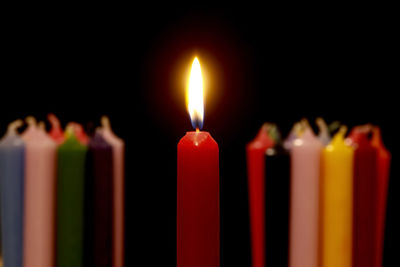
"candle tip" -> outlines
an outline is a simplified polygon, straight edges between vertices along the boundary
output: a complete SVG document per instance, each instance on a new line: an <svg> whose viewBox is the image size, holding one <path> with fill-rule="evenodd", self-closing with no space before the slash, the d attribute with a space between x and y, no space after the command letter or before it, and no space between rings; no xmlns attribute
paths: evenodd
<svg viewBox="0 0 400 267"><path fill-rule="evenodd" d="M56 114L50 113L49 113L47 117L47 118L50 123L53 129L54 128L60 128L60 123L59 119L54 115Z"/></svg>
<svg viewBox="0 0 400 267"><path fill-rule="evenodd" d="M109 120L108 116L105 116L105 115L101 117L101 124L104 129L111 130L110 120Z"/></svg>
<svg viewBox="0 0 400 267"><path fill-rule="evenodd" d="M9 133L15 133L17 129L23 125L23 121L19 119L17 120L12 122L8 125L8 129L7 129Z"/></svg>
<svg viewBox="0 0 400 267"><path fill-rule="evenodd" d="M29 116L25 118L25 120L29 127L30 126L36 126L36 120L33 116Z"/></svg>

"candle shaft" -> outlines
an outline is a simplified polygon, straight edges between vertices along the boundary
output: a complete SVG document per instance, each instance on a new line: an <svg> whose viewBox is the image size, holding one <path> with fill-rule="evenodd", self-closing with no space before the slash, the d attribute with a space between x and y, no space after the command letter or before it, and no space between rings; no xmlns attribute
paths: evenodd
<svg viewBox="0 0 400 267"><path fill-rule="evenodd" d="M265 267L265 188L265 153L267 149L271 147L273 143L266 130L262 127L255 139L250 142L246 147L247 166L248 186L249 201L250 221L251 246L252 256L252 267Z"/></svg>
<svg viewBox="0 0 400 267"><path fill-rule="evenodd" d="M344 132L339 132L333 139L332 143L323 150L321 168L322 175L321 180L321 232L322 236L321 251L321 267L334 267L338 266L345 267L352 267L352 232L353 202L353 149L345 144L344 139Z"/></svg>
<svg viewBox="0 0 400 267"><path fill-rule="evenodd" d="M25 167L25 202L24 225L24 246L23 265L26 267L50 267L54 266L55 244L55 219L54 215L55 209L56 166L56 144L47 136L45 132L39 129L29 129L36 126L30 126L27 131L23 138L26 144Z"/></svg>
<svg viewBox="0 0 400 267"><path fill-rule="evenodd" d="M113 206L112 159L112 148L104 139L98 131L90 141L86 166L85 203L85 267L108 267L112 265L112 224Z"/></svg>
<svg viewBox="0 0 400 267"><path fill-rule="evenodd" d="M16 134L8 134L0 141L0 176L1 182L0 186L1 192L1 217L2 245L3 249L2 253L4 266L11 267L22 267L23 243L23 218L24 192L25 146L21 138Z"/></svg>
<svg viewBox="0 0 400 267"><path fill-rule="evenodd" d="M103 137L112 147L113 180L113 226L113 267L124 267L124 197L125 196L124 189L124 152L125 148L124 141L116 136L108 125L103 127L102 132Z"/></svg>
<svg viewBox="0 0 400 267"><path fill-rule="evenodd" d="M319 213L319 188L320 166L320 157L322 146L318 139L314 135L308 127L301 137L295 140L291 149L291 186L290 241L290 255L289 259L291 267L318 267L318 243L319 239L318 235Z"/></svg>
<svg viewBox="0 0 400 267"><path fill-rule="evenodd" d="M376 154L376 149L372 147L365 133L357 140L354 158L354 190L353 203L354 207L353 232L353 267L371 267L375 265L376 257L376 230L377 190L377 177Z"/></svg>
<svg viewBox="0 0 400 267"><path fill-rule="evenodd" d="M79 143L75 136L71 135L58 149L57 206L57 267L69 267L71 266L80 267L84 266L83 257L83 231L84 223L83 219L84 213L84 190L85 174L84 170L86 153L87 148Z"/></svg>
<svg viewBox="0 0 400 267"><path fill-rule="evenodd" d="M178 145L177 170L177 267L219 267L220 260L219 255L220 242L219 235L219 180L218 145L207 132L188 132L180 141Z"/></svg>

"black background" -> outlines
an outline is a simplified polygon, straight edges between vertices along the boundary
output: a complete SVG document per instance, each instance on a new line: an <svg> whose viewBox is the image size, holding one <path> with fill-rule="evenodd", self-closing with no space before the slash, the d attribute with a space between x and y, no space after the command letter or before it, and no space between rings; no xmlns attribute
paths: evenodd
<svg viewBox="0 0 400 267"><path fill-rule="evenodd" d="M12 12L3 25L1 57L2 73L0 104L0 128L3 133L9 121L31 115L44 120L47 113L54 112L64 124L72 120L86 124L90 122L97 124L101 115L109 114L115 133L125 139L127 148L126 201L126 266L175 266L176 166L176 146L179 140L192 127L186 111L184 90L187 76L194 54L200 57L207 87L204 129L210 131L220 148L221 218L221 266L250 266L250 255L246 172L244 148L264 121L277 122L285 136L293 123L306 116L312 123L317 116L323 116L329 123L336 119L350 126L370 122L381 126L385 143L393 155L392 181L390 185L386 237L385 266L393 266L398 250L399 237L396 233L399 192L397 157L394 147L397 127L398 101L393 91L398 89L398 83L393 83L398 72L395 49L398 30L394 30L394 20L390 14L377 9L323 7L314 11L314 7L287 7L280 9L236 6L209 9L203 8L160 6L150 8L97 6L83 7L24 7Z"/></svg>

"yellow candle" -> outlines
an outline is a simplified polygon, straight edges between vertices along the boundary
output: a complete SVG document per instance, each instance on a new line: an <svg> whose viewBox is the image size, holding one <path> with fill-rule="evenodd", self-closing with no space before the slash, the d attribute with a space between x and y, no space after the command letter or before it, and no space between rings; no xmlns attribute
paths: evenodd
<svg viewBox="0 0 400 267"><path fill-rule="evenodd" d="M334 137L329 145L323 150L321 165L322 174L321 187L321 234L322 232L321 241L321 267L351 267L352 263L352 214L353 178L353 149L345 143L344 136L347 128L343 126Z"/></svg>

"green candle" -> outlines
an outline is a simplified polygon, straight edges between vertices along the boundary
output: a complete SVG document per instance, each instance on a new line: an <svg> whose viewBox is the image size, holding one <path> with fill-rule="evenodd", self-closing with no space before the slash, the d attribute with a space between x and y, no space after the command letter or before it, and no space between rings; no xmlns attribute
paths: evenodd
<svg viewBox="0 0 400 267"><path fill-rule="evenodd" d="M64 143L59 146L58 151L58 169L57 192L57 267L83 267L83 255L84 203L84 192L85 162L87 147L81 144L73 134L66 138Z"/></svg>

